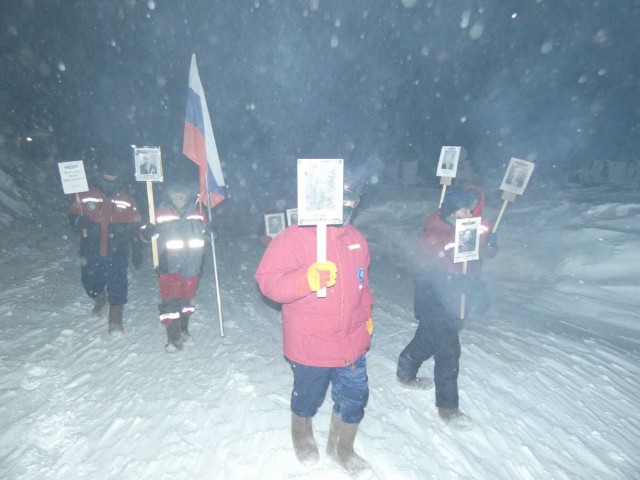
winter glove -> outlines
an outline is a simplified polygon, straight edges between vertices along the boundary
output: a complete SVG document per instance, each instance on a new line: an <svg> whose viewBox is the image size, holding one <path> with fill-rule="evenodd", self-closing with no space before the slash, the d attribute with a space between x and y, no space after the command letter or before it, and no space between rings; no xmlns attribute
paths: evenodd
<svg viewBox="0 0 640 480"><path fill-rule="evenodd" d="M323 288L332 286L336 284L337 268L334 262L328 261L323 262L317 262L308 267L307 274L307 279L311 291L317 291Z"/></svg>
<svg viewBox="0 0 640 480"><path fill-rule="evenodd" d="M211 224L206 224L203 230L203 235L205 239L206 240L210 242L211 238L212 233L213 235L214 240L217 239L217 234L213 231L212 226Z"/></svg>
<svg viewBox="0 0 640 480"><path fill-rule="evenodd" d="M83 216L76 216L74 221L73 219L72 221L72 225L79 231L85 229L86 229L90 226L91 222L90 220Z"/></svg>
<svg viewBox="0 0 640 480"><path fill-rule="evenodd" d="M370 336L372 336L374 328L373 321L374 320L370 317L369 317L366 323L367 330Z"/></svg>
<svg viewBox="0 0 640 480"><path fill-rule="evenodd" d="M497 247L497 233L493 232L489 232L488 234L487 232L486 242L486 246L494 248Z"/></svg>
<svg viewBox="0 0 640 480"><path fill-rule="evenodd" d="M143 261L143 252L140 244L135 240L132 244L131 257L131 262L134 268L137 270L141 268Z"/></svg>
<svg viewBox="0 0 640 480"><path fill-rule="evenodd" d="M140 231L142 237L144 241L149 242L153 236L157 235L157 226L153 224L150 223L143 226Z"/></svg>

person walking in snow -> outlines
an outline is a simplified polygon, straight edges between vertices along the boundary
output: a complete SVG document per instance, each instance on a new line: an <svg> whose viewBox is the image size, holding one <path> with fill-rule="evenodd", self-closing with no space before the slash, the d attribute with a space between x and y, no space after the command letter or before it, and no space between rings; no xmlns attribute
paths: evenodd
<svg viewBox="0 0 640 480"><path fill-rule="evenodd" d="M197 195L198 187L182 183L169 184L165 189L166 197L156 211L156 225L150 224L145 225L142 230L142 240L150 243L152 236L157 235L159 263L158 269L160 294L162 302L159 306L161 323L165 325L167 336L167 342L165 349L169 354L182 350L184 341L190 338L188 326L190 317L195 312L195 298L201 275L204 258L205 232L205 217L198 207Z"/></svg>
<svg viewBox="0 0 640 480"><path fill-rule="evenodd" d="M483 281L480 277L482 257L493 257L497 250L496 234L491 232L494 224L482 218L480 230L480 260L468 262L468 275L462 275L462 263L453 263L455 237L455 219L480 216L484 205L483 191L476 186L469 186L464 189L453 187L448 188L440 209L427 216L424 232L417 246L414 270L414 314L419 323L413 338L400 354L397 365L397 379L400 384L409 388L426 390L432 388L435 381L436 406L440 417L458 429L471 429L471 421L459 408L458 384L459 362L461 351L459 340L459 331L462 326L459 318L461 294L465 294L468 311L481 313L488 308L488 299ZM428 378L417 377L421 364L433 356L434 360L434 383Z"/></svg>
<svg viewBox="0 0 640 480"><path fill-rule="evenodd" d="M108 300L108 331L111 334L123 332L123 307L127 303L128 289L128 264L131 250L131 261L136 269L142 265L142 251L136 235L142 221L134 199L123 190L122 171L123 165L116 160L105 158L101 163L97 180L87 192L80 193L78 199L69 208L69 222L81 235L80 255L81 261L81 282L88 296L94 300L94 314L100 313Z"/></svg>
<svg viewBox="0 0 640 480"><path fill-rule="evenodd" d="M291 427L294 450L300 462L307 465L315 464L319 459L318 449L313 434L312 419L323 402L330 382L332 399L334 403L327 449L328 456L352 474L365 474L371 471L369 464L354 452L353 445L359 425L363 418L369 394L366 360L365 354L370 347L372 328L371 315L373 300L368 284L369 250L365 237L350 222L350 217L360 198L360 189L347 184L344 194L343 224L327 227L326 242L326 262L316 262L316 227L292 225L273 239L268 246L255 274L255 278L263 294L274 301L282 304L284 354L293 371L293 390L291 396L292 423ZM315 292L326 287L326 298L319 298Z"/></svg>

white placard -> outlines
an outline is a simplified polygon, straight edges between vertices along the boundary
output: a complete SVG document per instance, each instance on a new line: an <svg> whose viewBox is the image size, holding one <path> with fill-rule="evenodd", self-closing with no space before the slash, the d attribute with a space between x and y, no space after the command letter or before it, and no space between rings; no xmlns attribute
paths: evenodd
<svg viewBox="0 0 640 480"><path fill-rule="evenodd" d="M474 217L470 218L456 219L455 234L454 263L479 259L479 231L481 223L481 217Z"/></svg>
<svg viewBox="0 0 640 480"><path fill-rule="evenodd" d="M531 162L512 157L505 173L500 189L514 194L521 195L523 194L526 187L532 174L535 164Z"/></svg>
<svg viewBox="0 0 640 480"><path fill-rule="evenodd" d="M302 226L323 224L330 225L342 224L343 178L343 159L298 159L297 175L298 195L298 224Z"/></svg>
<svg viewBox="0 0 640 480"><path fill-rule="evenodd" d="M77 161L61 162L57 163L59 168L64 194L70 194L84 192L89 190L88 184L83 162L81 159Z"/></svg>
<svg viewBox="0 0 640 480"><path fill-rule="evenodd" d="M266 235L273 238L280 233L285 229L285 218L284 213L275 213L271 214L264 214L265 226L265 231Z"/></svg>
<svg viewBox="0 0 640 480"><path fill-rule="evenodd" d="M448 177L455 178L461 154L462 147L456 146L443 146L440 155L436 175L442 177Z"/></svg>
<svg viewBox="0 0 640 480"><path fill-rule="evenodd" d="M135 177L137 181L163 182L161 151L159 147L134 147L134 155Z"/></svg>

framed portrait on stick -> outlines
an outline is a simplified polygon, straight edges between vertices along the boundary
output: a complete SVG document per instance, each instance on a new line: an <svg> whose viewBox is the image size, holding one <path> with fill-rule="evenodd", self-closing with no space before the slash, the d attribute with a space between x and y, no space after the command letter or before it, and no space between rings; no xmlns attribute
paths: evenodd
<svg viewBox="0 0 640 480"><path fill-rule="evenodd" d="M463 262L463 266L462 271L463 275L467 275L467 261L479 260L479 243L480 235L481 217L473 217L471 218L456 219L455 232L454 263L458 263ZM466 297L465 293L461 293L459 319L465 319L465 307Z"/></svg>
<svg viewBox="0 0 640 480"><path fill-rule="evenodd" d="M284 213L275 213L271 214L264 214L265 226L265 232L267 236L273 238L283 231L285 228L285 218Z"/></svg>
<svg viewBox="0 0 640 480"><path fill-rule="evenodd" d="M298 224L302 226L323 224L342 224L343 163L343 159L299 159L297 169L298 191Z"/></svg>
<svg viewBox="0 0 640 480"><path fill-rule="evenodd" d="M163 182L162 170L161 151L159 147L134 147L135 177L137 181Z"/></svg>
<svg viewBox="0 0 640 480"><path fill-rule="evenodd" d="M287 221L287 225L290 226L294 224L298 224L298 210L297 208L293 208L291 209L287 209L286 211Z"/></svg>
<svg viewBox="0 0 640 480"><path fill-rule="evenodd" d="M462 150L462 147L458 146L443 146L440 153L436 175L440 177L444 177L455 178Z"/></svg>
<svg viewBox="0 0 640 480"><path fill-rule="evenodd" d="M500 188L503 192L502 196L503 204L500 210L499 214L492 231L496 232L508 203L514 201L517 195L522 195L526 188L533 172L535 165L534 163L512 157L506 170Z"/></svg>
<svg viewBox="0 0 640 480"><path fill-rule="evenodd" d="M511 157L510 161L501 184L500 189L506 192L510 192L516 195L522 195L528 183L534 168L535 164L531 162Z"/></svg>
<svg viewBox="0 0 640 480"><path fill-rule="evenodd" d="M440 184L443 186L439 205L443 202L447 186L452 184L452 179L456 177L459 163L463 161L466 157L466 151L463 147L457 146L443 146L441 150L436 171L436 175L440 177Z"/></svg>
<svg viewBox="0 0 640 480"><path fill-rule="evenodd" d="M326 233L327 225L336 225L342 223L342 214L344 166L344 159L298 159L297 168L298 203L298 226L316 226L317 236L317 262L326 262ZM318 297L326 297L326 289L317 290Z"/></svg>
<svg viewBox="0 0 640 480"><path fill-rule="evenodd" d="M481 217L456 219L455 234L454 263L464 262L479 259L479 231L481 223Z"/></svg>
<svg viewBox="0 0 640 480"><path fill-rule="evenodd" d="M134 157L135 177L137 181L145 181L147 188L147 195L150 223L156 224L154 199L153 190L153 182L163 182L161 151L160 147L135 147L134 145L133 150ZM154 235L152 239L152 259L154 268L159 267L159 262L157 246L157 239Z"/></svg>

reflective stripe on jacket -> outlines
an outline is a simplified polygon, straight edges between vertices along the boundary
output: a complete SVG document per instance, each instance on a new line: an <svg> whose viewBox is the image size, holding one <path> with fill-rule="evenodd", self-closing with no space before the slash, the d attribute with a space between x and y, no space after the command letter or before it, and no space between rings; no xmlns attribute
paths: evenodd
<svg viewBox="0 0 640 480"><path fill-rule="evenodd" d="M455 240L455 227L439 218L439 209L427 217L424 231L418 242L415 259L416 268L426 267L435 269L441 272L450 273L462 273L463 262L453 263ZM493 223L482 217L479 232L480 259L467 262L469 273L481 271L482 261L483 256L492 256L495 252L486 245L487 234L492 231Z"/></svg>
<svg viewBox="0 0 640 480"><path fill-rule="evenodd" d="M156 221L158 236L157 242L159 253L159 269L161 273L180 273L186 277L191 277L199 274L202 266L204 241L204 217L197 210L187 211L181 215L175 208L168 206L162 206L156 212Z"/></svg>
<svg viewBox="0 0 640 480"><path fill-rule="evenodd" d="M89 190L78 194L79 200L70 205L69 214L84 217L92 223L86 228L86 237L82 238L81 251L82 256L128 256L130 242L141 220L135 201L132 197L121 191L110 197L94 187Z"/></svg>

